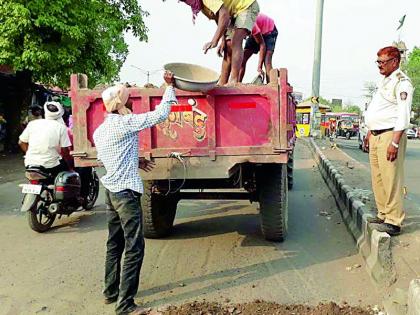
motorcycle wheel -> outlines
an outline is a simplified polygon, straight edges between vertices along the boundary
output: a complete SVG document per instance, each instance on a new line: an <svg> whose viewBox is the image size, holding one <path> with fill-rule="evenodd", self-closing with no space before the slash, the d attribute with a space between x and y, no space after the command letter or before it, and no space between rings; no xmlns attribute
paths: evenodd
<svg viewBox="0 0 420 315"><path fill-rule="evenodd" d="M99 194L99 179L97 174L95 170L93 168L92 171L91 177L89 183L89 191L86 197L83 202L82 207L86 210L91 210L94 206Z"/></svg>
<svg viewBox="0 0 420 315"><path fill-rule="evenodd" d="M48 231L51 227L56 217L56 214L53 214L48 211L48 207L49 203L48 200L52 200L52 197L49 191L45 190L38 197L37 195L37 199L33 206L27 213L27 218L30 228L38 233L42 233Z"/></svg>

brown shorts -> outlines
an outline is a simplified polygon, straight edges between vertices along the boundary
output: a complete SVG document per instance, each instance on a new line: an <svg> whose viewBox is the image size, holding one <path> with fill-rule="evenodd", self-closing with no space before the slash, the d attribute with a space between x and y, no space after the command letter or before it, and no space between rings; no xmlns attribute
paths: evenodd
<svg viewBox="0 0 420 315"><path fill-rule="evenodd" d="M232 18L230 24L227 29L225 35L226 39L230 40L232 39L234 30L240 28L246 29L250 32L251 32L255 22L260 10L257 0L255 0L247 9L239 13L236 17Z"/></svg>

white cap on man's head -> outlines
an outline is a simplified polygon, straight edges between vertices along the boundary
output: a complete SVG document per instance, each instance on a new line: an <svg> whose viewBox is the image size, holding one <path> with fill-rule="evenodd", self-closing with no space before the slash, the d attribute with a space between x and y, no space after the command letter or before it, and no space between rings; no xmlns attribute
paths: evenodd
<svg viewBox="0 0 420 315"><path fill-rule="evenodd" d="M107 112L111 112L118 111L119 114L124 115L131 114L131 111L125 106L128 100L129 96L129 92L126 86L120 84L110 87L106 89L102 92L102 98Z"/></svg>
<svg viewBox="0 0 420 315"><path fill-rule="evenodd" d="M45 119L51 120L55 120L59 122L64 124L62 117L64 113L64 109L62 105L58 102L54 101L47 101L44 105Z"/></svg>

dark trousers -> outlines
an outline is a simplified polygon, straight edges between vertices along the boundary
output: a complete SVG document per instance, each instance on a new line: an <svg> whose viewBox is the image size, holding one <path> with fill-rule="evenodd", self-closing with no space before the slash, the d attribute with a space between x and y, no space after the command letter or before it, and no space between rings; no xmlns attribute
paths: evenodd
<svg viewBox="0 0 420 315"><path fill-rule="evenodd" d="M113 298L118 297L116 308L116 314L123 314L132 311L135 307L134 298L138 291L140 272L144 255L144 241L142 227L142 214L140 204L140 194L128 189L123 191L115 193L105 190L105 200L107 207L107 217L109 236L108 236L105 266L105 285L104 294L106 298ZM121 271L121 261L124 250L125 250L124 262Z"/></svg>
<svg viewBox="0 0 420 315"><path fill-rule="evenodd" d="M92 173L93 171L91 167L78 167L74 170L79 174L81 181L81 196L85 198L89 193L90 184L91 184L93 176Z"/></svg>
<svg viewBox="0 0 420 315"><path fill-rule="evenodd" d="M69 169L68 165L65 160L61 159L59 161L60 164L52 168L48 168L46 169L49 174L51 174L51 176L55 181L55 178L59 173L64 171L68 171Z"/></svg>

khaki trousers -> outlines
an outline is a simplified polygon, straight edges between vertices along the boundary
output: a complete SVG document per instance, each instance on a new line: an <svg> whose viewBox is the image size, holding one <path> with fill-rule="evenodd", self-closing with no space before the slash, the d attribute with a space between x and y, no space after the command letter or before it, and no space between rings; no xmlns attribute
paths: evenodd
<svg viewBox="0 0 420 315"><path fill-rule="evenodd" d="M387 223L400 227L405 216L403 208L403 195L404 173L404 162L407 143L407 139L405 133L401 138L399 145L397 160L391 162L387 160L387 150L392 141L393 135L393 131L389 131L376 136L371 135L369 142L369 155L371 171L372 186L378 211L377 216L382 219Z"/></svg>

